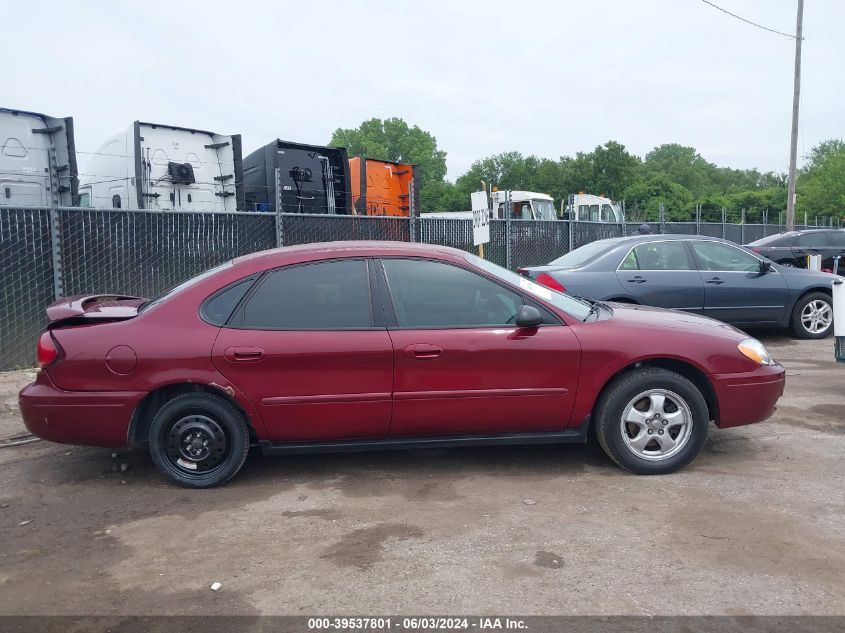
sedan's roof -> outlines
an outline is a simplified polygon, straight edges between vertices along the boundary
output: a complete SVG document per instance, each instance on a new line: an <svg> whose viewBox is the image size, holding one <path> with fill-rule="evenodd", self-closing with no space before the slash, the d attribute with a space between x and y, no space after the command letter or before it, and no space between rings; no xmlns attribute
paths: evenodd
<svg viewBox="0 0 845 633"><path fill-rule="evenodd" d="M333 254L339 256L343 256L414 255L436 254L456 256L462 256L464 251L446 246L416 243L389 241L351 241L343 241L323 242L289 246L257 252L239 257L234 260L235 264L263 259L280 260L291 258L300 258L304 255L316 255Z"/></svg>

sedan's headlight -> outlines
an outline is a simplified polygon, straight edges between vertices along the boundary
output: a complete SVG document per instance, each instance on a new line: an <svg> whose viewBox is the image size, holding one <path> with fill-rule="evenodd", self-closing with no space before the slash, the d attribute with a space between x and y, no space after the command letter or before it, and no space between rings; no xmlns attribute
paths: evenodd
<svg viewBox="0 0 845 633"><path fill-rule="evenodd" d="M742 341L738 344L738 350L745 356L761 365L772 365L775 363L762 343L756 339L750 338Z"/></svg>

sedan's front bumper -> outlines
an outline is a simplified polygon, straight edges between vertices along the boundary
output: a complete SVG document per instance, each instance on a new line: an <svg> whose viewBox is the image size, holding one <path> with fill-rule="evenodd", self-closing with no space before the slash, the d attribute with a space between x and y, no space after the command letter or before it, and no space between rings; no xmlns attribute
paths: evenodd
<svg viewBox="0 0 845 633"><path fill-rule="evenodd" d="M713 375L711 379L719 405L719 413L717 423L720 428L728 428L762 421L770 417L775 411L777 402L784 392L785 382L785 369L778 364L769 366L761 366L750 372Z"/></svg>
<svg viewBox="0 0 845 633"><path fill-rule="evenodd" d="M24 387L19 395L20 410L28 431L43 439L59 443L121 448L128 446L128 432L132 413L145 394L141 392L99 392L65 391L57 388L45 371L39 371L36 381Z"/></svg>

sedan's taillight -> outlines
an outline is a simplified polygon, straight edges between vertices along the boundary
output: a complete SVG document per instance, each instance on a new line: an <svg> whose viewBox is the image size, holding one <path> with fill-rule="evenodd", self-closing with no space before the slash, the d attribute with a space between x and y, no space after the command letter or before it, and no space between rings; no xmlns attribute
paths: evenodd
<svg viewBox="0 0 845 633"><path fill-rule="evenodd" d="M759 253L758 254L762 252L762 249L758 247L750 247L750 250L755 253Z"/></svg>
<svg viewBox="0 0 845 633"><path fill-rule="evenodd" d="M566 288L559 282L550 275L546 273L542 273L536 278L536 282L547 287L560 292L566 292Z"/></svg>
<svg viewBox="0 0 845 633"><path fill-rule="evenodd" d="M40 337L38 341L36 358L39 368L43 368L54 362L58 356L59 352L50 332L44 332Z"/></svg>

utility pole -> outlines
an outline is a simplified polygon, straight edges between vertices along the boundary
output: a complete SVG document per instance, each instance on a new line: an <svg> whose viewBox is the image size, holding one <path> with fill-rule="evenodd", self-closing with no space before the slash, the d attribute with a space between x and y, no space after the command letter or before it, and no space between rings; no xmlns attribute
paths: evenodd
<svg viewBox="0 0 845 633"><path fill-rule="evenodd" d="M788 177L788 187L786 231L794 231L794 211L796 191L796 178L797 144L799 108L801 57L803 13L804 0L798 0L796 33L795 38L794 90L793 101L789 168Z"/></svg>

